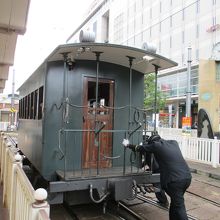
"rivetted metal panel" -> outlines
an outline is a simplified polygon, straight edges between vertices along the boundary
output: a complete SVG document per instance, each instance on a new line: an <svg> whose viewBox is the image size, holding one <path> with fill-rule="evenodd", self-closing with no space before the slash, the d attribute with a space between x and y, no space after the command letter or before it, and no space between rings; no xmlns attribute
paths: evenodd
<svg viewBox="0 0 220 220"><path fill-rule="evenodd" d="M43 130L42 132L43 124L43 122L44 117L42 120L32 119L19 119L18 134L18 145L21 150L25 155L38 170L41 171L42 167L42 151L44 143L43 142ZM20 98L21 99L42 86L45 86L45 64L39 67L32 76L25 81L23 85L19 88Z"/></svg>
<svg viewBox="0 0 220 220"><path fill-rule="evenodd" d="M25 155L31 162L39 171L42 169L42 150L43 146L42 139L42 120L35 120L21 119L19 120L18 133L18 145L21 150Z"/></svg>
<svg viewBox="0 0 220 220"><path fill-rule="evenodd" d="M62 127L62 116L63 104L62 106L63 98L63 75L64 73L63 62L53 62L48 65L46 78L45 95L44 111L45 110L44 116L45 122L43 131L44 133L44 146L42 158L43 162L43 166L42 173L46 178L50 178L50 175L53 175L57 167L64 168L64 160L59 160L60 155L58 153L59 149L58 148L59 141L58 136L58 132Z"/></svg>

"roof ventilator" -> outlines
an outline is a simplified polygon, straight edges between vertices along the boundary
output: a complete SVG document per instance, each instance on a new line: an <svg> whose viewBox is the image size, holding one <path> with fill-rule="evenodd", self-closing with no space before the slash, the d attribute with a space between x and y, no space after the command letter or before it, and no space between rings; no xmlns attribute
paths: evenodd
<svg viewBox="0 0 220 220"><path fill-rule="evenodd" d="M95 33L90 31L85 31L81 30L79 36L79 40L81 43L84 42L95 42Z"/></svg>
<svg viewBox="0 0 220 220"><path fill-rule="evenodd" d="M147 51L151 53L156 53L157 48L155 47L157 46L151 43L144 42L142 45L142 49Z"/></svg>

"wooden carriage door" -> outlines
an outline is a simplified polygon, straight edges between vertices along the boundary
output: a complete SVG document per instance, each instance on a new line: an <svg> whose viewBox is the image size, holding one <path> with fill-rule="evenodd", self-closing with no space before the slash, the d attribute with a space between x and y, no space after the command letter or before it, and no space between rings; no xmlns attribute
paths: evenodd
<svg viewBox="0 0 220 220"><path fill-rule="evenodd" d="M98 153L98 149L97 140L99 140L100 151L100 158L99 167L102 168L111 167L111 160L106 157L111 157L112 153L112 133L108 132L100 132L99 137L95 136L95 132L83 132L83 168L97 168ZM103 105L107 107L113 107L114 83L114 81L105 79L99 79L98 100L98 105L96 117L96 121L98 122L98 127L100 127L105 123L103 130L112 130L113 124L113 110L110 108L104 108L99 106ZM96 79L94 78L84 77L84 87L83 91L84 101L84 106L88 106L88 108L84 108L83 115L83 130L95 130L95 118L96 84Z"/></svg>

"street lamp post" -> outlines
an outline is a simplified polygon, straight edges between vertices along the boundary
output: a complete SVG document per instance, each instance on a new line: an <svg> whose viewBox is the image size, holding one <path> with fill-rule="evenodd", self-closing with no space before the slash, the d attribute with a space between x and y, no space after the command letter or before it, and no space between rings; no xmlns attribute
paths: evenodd
<svg viewBox="0 0 220 220"><path fill-rule="evenodd" d="M13 74L12 85L12 89L11 104L11 125L12 127L15 123L15 121L13 120L15 120L14 105L14 92L15 88L14 90L15 86L15 69L13 69Z"/></svg>
<svg viewBox="0 0 220 220"><path fill-rule="evenodd" d="M186 99L186 117L191 117L191 82L190 84L191 78L191 61L192 63L191 57L191 53L192 49L189 45L188 50L188 54L187 69L187 84Z"/></svg>

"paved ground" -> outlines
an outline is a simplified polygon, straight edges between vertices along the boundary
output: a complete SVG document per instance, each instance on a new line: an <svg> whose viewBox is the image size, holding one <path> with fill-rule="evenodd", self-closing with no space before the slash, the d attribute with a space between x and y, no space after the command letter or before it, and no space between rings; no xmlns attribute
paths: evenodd
<svg viewBox="0 0 220 220"><path fill-rule="evenodd" d="M191 169L192 172L207 176L215 179L220 180L220 167L216 168L213 168L211 165L205 164L200 163L191 161L187 161L188 164Z"/></svg>
<svg viewBox="0 0 220 220"><path fill-rule="evenodd" d="M199 220L220 220L220 206L216 206L215 204L212 204L208 201L202 199L202 197L220 204L220 168L214 168L209 165L206 165L194 162L188 161L188 163L193 173L192 172L193 177L192 182L188 190L190 192L185 194L185 202L187 213L192 216L197 218ZM149 204L143 203L138 205L135 209L137 212L148 220L153 220L157 219L164 220L168 220L169 218L168 212L159 209ZM148 196L156 201L156 199L153 193ZM195 193L201 197L190 194L191 193Z"/></svg>
<svg viewBox="0 0 220 220"><path fill-rule="evenodd" d="M185 197L185 202L187 213L191 216L195 217L199 220L220 220L220 208L214 204L212 204L208 201L206 201L201 198L191 194L187 192L184 197ZM220 204L220 181L212 179L204 175L197 174L193 174L193 179L188 191L197 194L202 197L216 202ZM146 203L142 203L135 206L133 206L134 211L139 213L142 216L148 220L153 220L157 219L164 220L168 220L169 216L168 212L158 208ZM151 198L156 201L157 201L153 193L149 193L147 197ZM214 187L217 186L218 188Z"/></svg>

